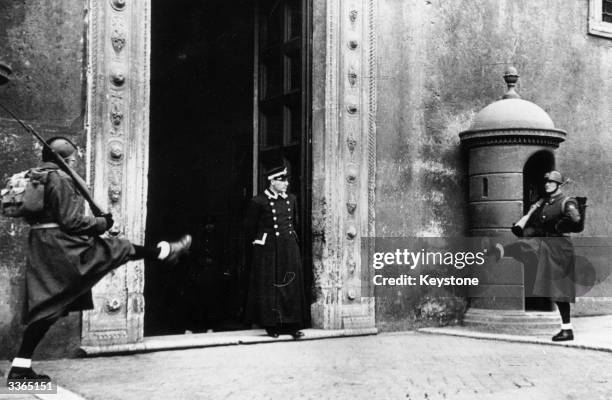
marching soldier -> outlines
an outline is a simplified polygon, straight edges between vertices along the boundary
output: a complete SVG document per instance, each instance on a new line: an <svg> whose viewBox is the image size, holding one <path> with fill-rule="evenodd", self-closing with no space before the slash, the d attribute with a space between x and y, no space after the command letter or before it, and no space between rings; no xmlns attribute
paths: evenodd
<svg viewBox="0 0 612 400"><path fill-rule="evenodd" d="M266 175L269 186L265 191L252 199L247 212L246 222L247 238L252 244L252 259L249 290L247 302L246 319L248 323L256 323L264 328L270 337L277 337L281 334L291 334L295 340L304 335L300 330L304 325L306 306L302 265L296 230L297 218L296 196L287 193L289 177L285 165L276 165L268 170Z"/></svg>
<svg viewBox="0 0 612 400"><path fill-rule="evenodd" d="M584 220L579 209L580 205L577 199L566 196L559 187L564 183L560 172L552 171L545 174L545 196L532 207L531 215L527 216L527 224L524 230L513 228L513 232L520 236L530 237L505 246L497 245L496 250L498 258L506 255L516 259L524 264L525 268L535 268L535 277L532 294L536 296L548 297L556 303L562 319L561 331L552 337L552 341L566 341L573 340L573 330L570 321L570 303L575 303L575 288L574 271L575 265L574 248L566 233L582 231Z"/></svg>
<svg viewBox="0 0 612 400"><path fill-rule="evenodd" d="M72 168L77 162L77 149L73 142L63 137L55 137L47 140L50 148L43 148L41 167L49 171L46 179L44 197L44 210L25 219L31 226L28 242L29 251L26 273L26 298L23 322L26 326L21 344L8 375L8 380L49 379L47 375L38 374L31 368L31 359L35 349L51 326L70 311L93 309L91 288L109 272L130 260L147 259L158 259L174 264L180 256L188 252L192 236L186 235L176 242L159 242L156 247L146 247L132 244L127 239L99 236L111 228L114 222L110 213L100 218L85 214L84 200L71 178L54 163L55 157L51 149Z"/></svg>

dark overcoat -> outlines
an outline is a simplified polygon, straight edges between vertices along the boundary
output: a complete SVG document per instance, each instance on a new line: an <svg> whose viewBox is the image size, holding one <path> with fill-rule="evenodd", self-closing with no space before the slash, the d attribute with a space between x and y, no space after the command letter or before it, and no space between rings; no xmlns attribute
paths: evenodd
<svg viewBox="0 0 612 400"><path fill-rule="evenodd" d="M297 207L295 195L290 194L283 196L267 190L251 200L246 216L246 233L252 249L250 279L246 311L246 322L256 323L263 327L276 327L286 324L303 327L306 311L303 272L296 228L297 220Z"/></svg>
<svg viewBox="0 0 612 400"><path fill-rule="evenodd" d="M575 302L575 261L574 248L569 238L562 229L564 220L568 219L567 208L570 203L576 204L576 200L559 192L554 195L545 199L544 203L534 214L530 220L526 232L533 237L522 240L523 249L536 255L537 262L533 292L534 296L548 297L555 301Z"/></svg>
<svg viewBox="0 0 612 400"><path fill-rule="evenodd" d="M72 179L55 164L50 162L41 164L41 168L49 169L45 186L45 205L43 211L26 219L31 226L28 242L29 249L26 270L26 298L23 322L27 324L43 318L61 316L68 312L93 308L91 289L105 274L128 261L130 255L134 250L130 242L124 239L98 236L104 232L106 225L104 218L85 215L85 201L76 189Z"/></svg>

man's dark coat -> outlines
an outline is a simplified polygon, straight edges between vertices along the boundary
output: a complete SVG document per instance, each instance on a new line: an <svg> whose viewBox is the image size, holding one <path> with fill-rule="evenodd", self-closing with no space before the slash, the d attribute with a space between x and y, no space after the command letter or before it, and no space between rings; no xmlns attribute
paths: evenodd
<svg viewBox="0 0 612 400"><path fill-rule="evenodd" d="M278 327L285 324L302 327L307 310L304 292L304 283L300 252L296 231L297 215L297 207L295 195L290 194L282 196L267 190L251 200L246 219L247 238L252 244L252 258L246 314L247 322L256 323L263 327Z"/></svg>

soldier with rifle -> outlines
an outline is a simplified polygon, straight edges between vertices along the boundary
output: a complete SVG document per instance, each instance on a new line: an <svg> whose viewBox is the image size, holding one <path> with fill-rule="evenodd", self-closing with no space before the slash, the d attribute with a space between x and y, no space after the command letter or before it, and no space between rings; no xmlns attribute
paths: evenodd
<svg viewBox="0 0 612 400"><path fill-rule="evenodd" d="M0 106L28 131L34 135L43 145L41 170L47 174L44 183L44 205L41 211L30 214L25 217L30 226L26 272L26 298L22 323L26 325L21 344L8 375L8 381L40 379L49 380L49 376L34 372L31 366L31 359L35 349L51 326L70 311L93 309L91 288L109 272L131 260L148 259L157 259L173 264L190 249L191 235L185 235L176 242L161 241L154 247L138 246L123 238L100 236L114 225L112 214L103 212L101 207L96 204L83 181L74 170L78 154L76 145L69 138L58 136L45 140L31 127L25 124L4 106ZM85 213L86 200L93 215Z"/></svg>
<svg viewBox="0 0 612 400"><path fill-rule="evenodd" d="M583 231L584 225L584 212L586 205L586 198L582 197L575 198L566 196L560 189L567 181L563 181L560 171L551 171L544 175L544 196L532 205L528 213L512 227L512 232L523 239L504 246L498 243L492 250L498 259L505 255L516 259L524 264L525 268L535 269L535 279L532 289L525 296L547 297L554 301L561 315L562 323L560 332L552 337L552 341L566 341L573 340L573 330L570 321L570 303L575 302L575 284L574 273L575 265L574 248L566 233Z"/></svg>

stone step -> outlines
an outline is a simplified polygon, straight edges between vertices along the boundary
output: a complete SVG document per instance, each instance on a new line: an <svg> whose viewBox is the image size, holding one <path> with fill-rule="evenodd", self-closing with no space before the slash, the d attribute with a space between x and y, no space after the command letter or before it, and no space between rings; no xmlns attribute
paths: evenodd
<svg viewBox="0 0 612 400"><path fill-rule="evenodd" d="M507 333L529 335L536 335L549 334L559 329L561 321L557 311L547 312L509 311L493 310L470 308L464 316L463 325L481 331L488 332Z"/></svg>

